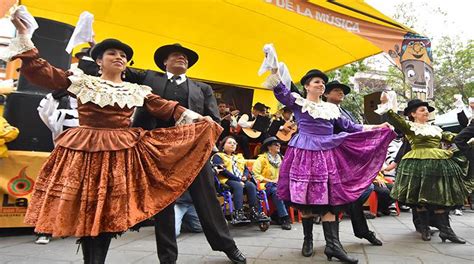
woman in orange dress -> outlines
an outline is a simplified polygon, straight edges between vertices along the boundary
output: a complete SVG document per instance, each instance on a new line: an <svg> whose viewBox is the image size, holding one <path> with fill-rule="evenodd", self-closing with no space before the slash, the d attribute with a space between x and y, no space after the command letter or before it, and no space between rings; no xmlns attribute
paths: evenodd
<svg viewBox="0 0 474 264"><path fill-rule="evenodd" d="M19 33L10 46L6 54L10 54L10 59L20 58L22 62L21 72L31 83L56 90L65 88L70 95L78 99L79 127L69 129L56 138L56 146L40 171L25 219L26 223L34 225L36 232L50 234L55 237L75 236L80 237L85 263L104 263L112 235L125 231L134 225L156 214L179 197L193 181L210 156L212 148L222 129L208 117L203 117L180 106L177 102L165 100L151 93L150 87L121 81L121 76L133 54L131 47L115 39L108 39L96 45L90 54L101 68L101 77L94 77L79 73L72 74L54 67L39 57L38 51L26 34L26 25L15 15L12 20ZM140 128L130 128L131 118L135 108L142 106L156 117L167 120L174 118L177 124L186 124L198 120L202 122L174 127L145 131Z"/></svg>

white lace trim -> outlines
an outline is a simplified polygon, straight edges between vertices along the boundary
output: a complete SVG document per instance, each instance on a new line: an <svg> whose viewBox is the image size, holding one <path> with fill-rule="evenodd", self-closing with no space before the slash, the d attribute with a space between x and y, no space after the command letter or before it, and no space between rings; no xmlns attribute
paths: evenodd
<svg viewBox="0 0 474 264"><path fill-rule="evenodd" d="M442 136L441 131L442 133L442 129L436 126L428 124L421 124L409 121L408 120L409 127L410 125L410 130L413 131L415 135L430 136L437 137L441 138Z"/></svg>
<svg viewBox="0 0 474 264"><path fill-rule="evenodd" d="M296 104L302 106L301 113L307 112L311 117L316 118L326 119L324 120L338 119L341 115L340 110L335 104L324 102L316 103L308 100L302 97L297 93L292 93L296 100L295 101Z"/></svg>
<svg viewBox="0 0 474 264"><path fill-rule="evenodd" d="M272 89L278 85L281 81L279 76L277 75L279 74L272 74L270 75L269 75L263 84L264 87L270 89Z"/></svg>
<svg viewBox="0 0 474 264"><path fill-rule="evenodd" d="M126 106L130 108L138 106L143 106L145 97L151 93L152 89L148 86L135 84L127 82L119 83L114 83L110 81L101 79L101 78L78 73L79 74L68 76L72 83L67 90L75 95L83 103L91 102L100 106L101 107L117 105L122 108Z"/></svg>
<svg viewBox="0 0 474 264"><path fill-rule="evenodd" d="M12 59L11 58L22 53L32 49L35 48L35 47L28 35L24 34L19 34L14 38L12 39L10 44L7 49L6 49L0 53L0 60L2 60L8 62Z"/></svg>

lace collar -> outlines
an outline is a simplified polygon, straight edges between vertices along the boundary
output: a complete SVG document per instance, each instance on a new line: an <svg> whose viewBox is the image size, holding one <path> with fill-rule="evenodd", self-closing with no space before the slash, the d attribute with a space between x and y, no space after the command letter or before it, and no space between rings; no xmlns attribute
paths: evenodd
<svg viewBox="0 0 474 264"><path fill-rule="evenodd" d="M324 120L338 119L341 115L340 110L335 104L324 102L316 103L308 100L304 98L300 95L296 93L292 93L296 100L295 101L296 104L302 107L301 111L302 113L307 112L311 117L316 118L326 119Z"/></svg>
<svg viewBox="0 0 474 264"><path fill-rule="evenodd" d="M91 76L75 71L75 75L68 76L72 84L69 86L68 91L74 94L83 103L91 102L100 106L100 107L113 106L116 104L121 108L143 106L145 97L149 94L151 94L152 89L148 86L135 84L127 82L119 83L114 83L110 81L102 79L98 77Z"/></svg>
<svg viewBox="0 0 474 264"><path fill-rule="evenodd" d="M410 130L413 131L415 135L428 136L438 137L441 138L442 136L441 131L442 133L442 129L437 126L432 125L428 124L421 124L409 121L408 122L410 126Z"/></svg>

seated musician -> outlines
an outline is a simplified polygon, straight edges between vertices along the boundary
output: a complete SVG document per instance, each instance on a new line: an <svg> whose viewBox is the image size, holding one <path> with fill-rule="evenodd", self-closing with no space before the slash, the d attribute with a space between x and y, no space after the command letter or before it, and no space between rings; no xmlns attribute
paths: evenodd
<svg viewBox="0 0 474 264"><path fill-rule="evenodd" d="M282 132L284 134L288 134L292 132L293 130L290 126L292 125L293 119L293 113L290 108L286 107L284 107L281 109L275 114L267 133L269 137L270 136L277 136L277 132Z"/></svg>
<svg viewBox="0 0 474 264"><path fill-rule="evenodd" d="M219 101L218 103L218 107L221 120L221 125L224 129L219 138L219 142L224 138L232 134L232 131L236 130L237 124L237 120L236 115L240 114L239 113L239 110L235 110L231 111L229 105L223 101Z"/></svg>
<svg viewBox="0 0 474 264"><path fill-rule="evenodd" d="M270 121L270 120L266 115L267 108L263 103L257 102L253 107L251 116L246 114L242 115L238 122L238 124L242 129L235 137L242 150L244 156L247 160L253 157L253 156L250 150L249 143L251 142L258 143L262 143L267 136L266 135Z"/></svg>

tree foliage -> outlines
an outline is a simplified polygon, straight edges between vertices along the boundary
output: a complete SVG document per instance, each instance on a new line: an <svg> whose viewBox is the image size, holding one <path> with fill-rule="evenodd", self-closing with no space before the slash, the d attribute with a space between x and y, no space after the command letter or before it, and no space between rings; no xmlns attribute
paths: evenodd
<svg viewBox="0 0 474 264"><path fill-rule="evenodd" d="M470 40L466 45L449 37L443 37L439 45L435 51L435 55L436 55L434 64L435 74L435 105L441 113L453 108L453 94L461 94L464 99L474 96L474 41Z"/></svg>
<svg viewBox="0 0 474 264"><path fill-rule="evenodd" d="M474 71L473 67L474 57L474 43L472 39L465 43L461 42L454 37L450 37L446 34L438 37L439 39L433 47L433 54L434 60L433 65L435 82L434 103L439 113L443 113L453 108L454 94L462 94L464 99L474 95ZM431 12L437 14L437 18L447 22L446 12L435 6L429 6L427 3L419 2L416 7L412 2L404 2L395 6L396 11L393 17L398 21L407 26L430 37L434 36L430 32L429 21L421 21L417 10L421 8L426 10L430 9ZM403 74L399 68L395 66L391 66L388 71L388 84L398 95L402 102L412 98L411 90L410 86L406 84Z"/></svg>
<svg viewBox="0 0 474 264"><path fill-rule="evenodd" d="M357 72L364 72L372 69L370 67L364 60L360 60L337 69L328 73L328 76L330 80L336 79L340 82L346 84L350 84L351 80ZM364 95L372 92L365 88L363 93L357 93L353 91L346 96L344 101L342 102L342 106L353 114L358 120L363 121L363 115Z"/></svg>

